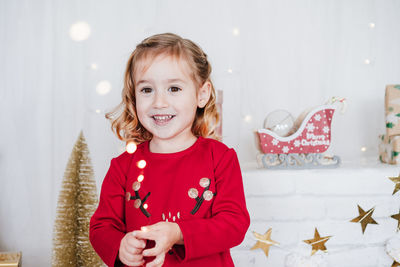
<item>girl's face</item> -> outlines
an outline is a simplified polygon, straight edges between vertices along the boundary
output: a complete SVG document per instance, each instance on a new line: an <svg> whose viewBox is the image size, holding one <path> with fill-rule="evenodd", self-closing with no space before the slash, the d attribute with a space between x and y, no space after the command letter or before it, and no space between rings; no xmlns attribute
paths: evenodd
<svg viewBox="0 0 400 267"><path fill-rule="evenodd" d="M190 69L185 60L178 60L170 56L158 55L144 72L143 67L148 66L148 62L144 60L138 62L138 67L135 76L135 85L136 107L138 118L141 123L147 130L153 134L153 140L158 142L163 141L174 141L174 144L180 144L194 137L191 129L196 113L197 107L204 107L208 100L209 96L206 91L210 88L205 84L199 91L190 77Z"/></svg>

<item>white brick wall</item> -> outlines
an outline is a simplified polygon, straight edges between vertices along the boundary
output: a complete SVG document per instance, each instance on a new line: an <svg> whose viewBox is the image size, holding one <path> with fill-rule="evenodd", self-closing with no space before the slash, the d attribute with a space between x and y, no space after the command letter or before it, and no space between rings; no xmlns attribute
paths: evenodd
<svg viewBox="0 0 400 267"><path fill-rule="evenodd" d="M400 167L396 166L385 165L374 162L355 165L345 164L336 169L314 170L271 170L243 167L243 178L247 204L251 219L251 224L244 240L241 245L231 250L235 265L241 267L261 266L265 267L270 266L277 267L284 266L286 256L292 252L301 251L307 251L311 255L311 247L302 241L314 237L314 228L317 227L321 236L333 236L326 244L328 252L324 255L330 267L364 267L391 266L392 261L385 251L384 242L396 233L397 222L389 216L399 212L400 204L400 192L392 196L394 184L388 177L398 176ZM260 249L251 251L250 249L256 242L252 234L252 230L262 234L272 227L272 239L280 243L282 248L271 247L268 259ZM379 225L368 225L364 235L361 231L361 224L348 222L358 216L357 203L365 210L375 207L373 217Z"/></svg>

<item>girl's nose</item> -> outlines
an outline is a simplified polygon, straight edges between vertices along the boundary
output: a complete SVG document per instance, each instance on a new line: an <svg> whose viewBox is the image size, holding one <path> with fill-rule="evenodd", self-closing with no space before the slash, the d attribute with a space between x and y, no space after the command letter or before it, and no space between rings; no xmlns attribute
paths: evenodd
<svg viewBox="0 0 400 267"><path fill-rule="evenodd" d="M153 104L154 108L163 108L168 107L168 103L166 95L161 90L157 90L154 96L154 99Z"/></svg>

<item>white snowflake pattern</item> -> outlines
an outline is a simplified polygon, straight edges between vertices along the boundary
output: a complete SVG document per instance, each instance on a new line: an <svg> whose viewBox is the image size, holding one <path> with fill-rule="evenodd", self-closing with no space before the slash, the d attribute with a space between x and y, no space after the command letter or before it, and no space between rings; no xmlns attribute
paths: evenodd
<svg viewBox="0 0 400 267"><path fill-rule="evenodd" d="M299 140L295 140L294 142L294 146L297 147L301 146L300 145L300 141Z"/></svg>
<svg viewBox="0 0 400 267"><path fill-rule="evenodd" d="M286 146L285 145L282 149L283 152L286 153L289 151L289 148Z"/></svg>
<svg viewBox="0 0 400 267"><path fill-rule="evenodd" d="M274 139L273 138L272 143L274 146L278 144L280 142L276 139Z"/></svg>
<svg viewBox="0 0 400 267"><path fill-rule="evenodd" d="M329 127L328 126L324 126L323 128L323 132L326 133L330 132L329 131Z"/></svg>
<svg viewBox="0 0 400 267"><path fill-rule="evenodd" d="M320 113L319 115L318 113L315 117L316 122L317 121L320 121L321 117Z"/></svg>
<svg viewBox="0 0 400 267"><path fill-rule="evenodd" d="M315 127L314 127L313 123L308 123L306 127L308 131L313 131Z"/></svg>

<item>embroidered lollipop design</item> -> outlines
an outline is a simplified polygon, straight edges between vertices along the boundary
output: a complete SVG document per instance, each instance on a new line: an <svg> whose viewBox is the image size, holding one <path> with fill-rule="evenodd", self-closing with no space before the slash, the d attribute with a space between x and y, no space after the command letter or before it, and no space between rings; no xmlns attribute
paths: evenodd
<svg viewBox="0 0 400 267"><path fill-rule="evenodd" d="M150 194L150 192L148 192L146 196L142 199L140 198L139 191L141 185L140 182L136 181L135 181L132 186L133 189L135 193L135 196L132 196L128 191L126 194L126 199L129 203L130 200L135 200L133 206L138 209L139 208L146 217L150 217L151 216L149 212L145 209L147 209L147 204L145 204L146 201Z"/></svg>
<svg viewBox="0 0 400 267"><path fill-rule="evenodd" d="M126 199L129 203L130 200L135 200L133 204L135 208L140 209L142 212L146 217L151 217L150 213L146 210L148 206L149 205L145 204L146 201L150 194L150 192L149 191L143 199L142 200L139 194L139 190L141 186L141 182L143 181L144 177L141 173L136 180L132 185L132 189L134 190L135 194L133 197L130 192L126 192ZM146 166L146 161L142 160L137 163L138 167L142 169Z"/></svg>
<svg viewBox="0 0 400 267"><path fill-rule="evenodd" d="M199 198L199 193L197 189L195 188L189 188L188 193L189 197L196 200L196 204L192 211L191 212L193 215L198 211L204 200L209 201L211 200L216 193L213 193L213 192L209 190L211 180L208 178L201 178L199 183L202 188L204 188L203 192Z"/></svg>

